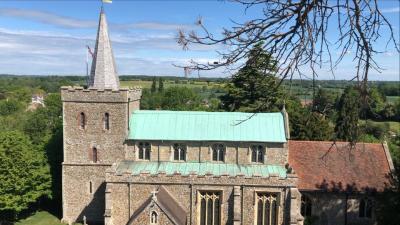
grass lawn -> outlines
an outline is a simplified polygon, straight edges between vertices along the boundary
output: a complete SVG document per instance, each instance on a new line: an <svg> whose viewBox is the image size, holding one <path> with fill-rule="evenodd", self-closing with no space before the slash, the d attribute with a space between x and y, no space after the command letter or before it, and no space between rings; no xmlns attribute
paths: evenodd
<svg viewBox="0 0 400 225"><path fill-rule="evenodd" d="M397 133L400 132L400 122L392 121L376 121L368 120L368 123L371 124L381 126L388 126L390 131ZM365 120L361 120L361 124L365 124Z"/></svg>
<svg viewBox="0 0 400 225"><path fill-rule="evenodd" d="M37 212L31 216L25 219L19 221L14 225L66 225L63 223L61 223L59 219L53 215L48 212L44 211L40 211L38 212ZM78 225L80 224L75 224Z"/></svg>

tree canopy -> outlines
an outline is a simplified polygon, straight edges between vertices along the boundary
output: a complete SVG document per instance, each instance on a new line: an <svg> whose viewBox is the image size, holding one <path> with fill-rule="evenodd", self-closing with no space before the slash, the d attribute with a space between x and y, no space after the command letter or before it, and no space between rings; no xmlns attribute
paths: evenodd
<svg viewBox="0 0 400 225"><path fill-rule="evenodd" d="M282 99L282 90L276 86L277 80L275 76L276 70L276 62L269 53L265 52L262 48L262 43L255 45L250 54L244 67L240 68L239 70L226 85L226 94L220 97L223 108L228 111L260 112L271 111L278 111L278 101Z"/></svg>
<svg viewBox="0 0 400 225"><path fill-rule="evenodd" d="M0 217L4 218L17 216L21 211L26 209L33 203L42 197L50 197L51 193L50 189L51 185L51 178L46 158L43 151L38 150L23 133L16 131L10 131L6 132L0 132L0 189Z"/></svg>

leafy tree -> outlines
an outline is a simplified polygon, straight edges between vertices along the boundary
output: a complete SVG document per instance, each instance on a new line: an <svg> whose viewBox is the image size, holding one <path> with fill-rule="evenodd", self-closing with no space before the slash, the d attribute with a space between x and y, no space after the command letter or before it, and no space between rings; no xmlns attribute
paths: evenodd
<svg viewBox="0 0 400 225"><path fill-rule="evenodd" d="M161 105L162 109L169 110L186 110L190 111L195 110L201 110L205 108L201 106L201 100L199 96L191 89L186 87L174 87L172 88L168 88L164 93Z"/></svg>
<svg viewBox="0 0 400 225"><path fill-rule="evenodd" d="M46 142L50 137L52 135L52 131L62 123L62 112L61 99L60 94L50 94L45 100L45 107L39 108L33 112L29 113L27 120L24 125L23 129L25 133L29 136L34 144L42 144Z"/></svg>
<svg viewBox="0 0 400 225"><path fill-rule="evenodd" d="M159 80L159 84L158 91L161 92L164 90L164 85L162 77L160 77Z"/></svg>
<svg viewBox="0 0 400 225"><path fill-rule="evenodd" d="M10 99L8 100L1 100L0 103L0 116L7 116L15 113L22 110L23 106L23 104L19 101L14 99Z"/></svg>
<svg viewBox="0 0 400 225"><path fill-rule="evenodd" d="M318 89L313 101L313 111L315 111L324 115L329 115L333 112L335 104L335 98L332 94L328 93L325 89L321 88Z"/></svg>
<svg viewBox="0 0 400 225"><path fill-rule="evenodd" d="M153 77L153 79L151 87L151 93L155 93L156 91L156 77Z"/></svg>
<svg viewBox="0 0 400 225"><path fill-rule="evenodd" d="M353 87L347 87L344 91L339 101L338 117L336 121L335 132L338 139L352 142L356 142L358 138L359 132L358 124L360 103L360 96L358 91Z"/></svg>
<svg viewBox="0 0 400 225"><path fill-rule="evenodd" d="M11 131L7 132L0 132L0 189L0 218L10 219L13 220L21 211L26 209L33 203L42 197L50 197L51 193L50 189L51 183L51 178L49 172L49 168L46 163L46 159L43 153L34 147L27 137L23 133L15 131Z"/></svg>
<svg viewBox="0 0 400 225"><path fill-rule="evenodd" d="M298 99L292 97L292 98L286 101L286 106L289 117L290 129L292 139L305 140L328 140L332 139L333 135L333 129L330 125L328 120L323 115L316 112L312 112L309 108L304 108Z"/></svg>
<svg viewBox="0 0 400 225"><path fill-rule="evenodd" d="M276 87L277 78L274 75L276 71L276 62L269 53L265 52L261 47L262 43L255 45L244 67L242 68L233 76L231 81L226 86L227 93L221 97L222 107L227 111L260 112L278 110L277 103L282 94L280 89Z"/></svg>
<svg viewBox="0 0 400 225"><path fill-rule="evenodd" d="M384 96L379 92L377 88L373 87L368 90L367 99L367 104L362 106L361 113L361 118L381 119L381 115L380 113L384 110L385 104L385 96Z"/></svg>

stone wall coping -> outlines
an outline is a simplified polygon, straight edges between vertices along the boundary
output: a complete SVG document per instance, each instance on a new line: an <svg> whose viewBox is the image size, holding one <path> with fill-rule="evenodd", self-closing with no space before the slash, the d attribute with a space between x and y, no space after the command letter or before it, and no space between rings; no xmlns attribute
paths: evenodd
<svg viewBox="0 0 400 225"><path fill-rule="evenodd" d="M131 87L127 88L113 89L110 88L102 89L93 88L91 87L87 89L83 89L85 88L81 86L63 86L62 85L61 90L65 90L71 92L77 91L90 92L109 92L116 93L129 91L133 91L137 92L142 91L142 88L138 86Z"/></svg>
<svg viewBox="0 0 400 225"><path fill-rule="evenodd" d="M171 174L166 174L166 172L165 171L161 171L155 174L150 173L150 171L144 170L143 170L138 173L132 173L131 171L127 170L122 171L118 172L113 168L108 168L110 169L106 170L106 174L108 174L112 176L131 176L135 177L140 176L165 177L189 177L204 178L208 177L221 178L229 178L236 179L234 178L255 179L268 179L285 180L289 179L298 178L297 175L289 174L287 174L287 177L280 177L279 174L273 173L271 173L268 177L264 177L260 174L254 174L251 176L246 176L242 173L238 173L236 176L232 176L226 173L225 174L215 175L214 174L210 172L206 172L205 174L197 174L197 172L193 171L192 171L187 174L182 174L181 172L177 171Z"/></svg>

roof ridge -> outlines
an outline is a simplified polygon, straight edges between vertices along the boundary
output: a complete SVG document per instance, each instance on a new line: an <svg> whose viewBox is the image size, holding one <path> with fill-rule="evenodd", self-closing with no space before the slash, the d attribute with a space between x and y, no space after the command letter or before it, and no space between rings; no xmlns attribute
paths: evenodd
<svg viewBox="0 0 400 225"><path fill-rule="evenodd" d="M332 143L335 141L324 140L324 141L308 140L288 140L289 144L291 142L304 142L321 143ZM358 142L356 143L357 145L360 144L377 145L382 145L382 143L376 143L362 142ZM349 143L351 142L343 141L336 141L336 143Z"/></svg>
<svg viewBox="0 0 400 225"><path fill-rule="evenodd" d="M131 113L144 113L148 112L163 113L197 113L202 114L200 113L209 114L275 114L279 115L282 113L280 112L261 112L257 113L247 112L236 112L218 111L189 111L183 110L185 111L164 110L135 110Z"/></svg>

